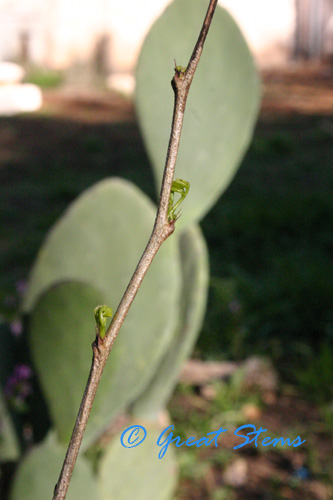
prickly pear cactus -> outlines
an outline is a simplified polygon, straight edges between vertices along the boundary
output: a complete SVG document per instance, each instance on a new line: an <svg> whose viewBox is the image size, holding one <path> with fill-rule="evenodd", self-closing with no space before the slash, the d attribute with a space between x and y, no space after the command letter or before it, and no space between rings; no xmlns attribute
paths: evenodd
<svg viewBox="0 0 333 500"><path fill-rule="evenodd" d="M194 224L203 217L232 180L249 143L259 107L259 81L249 50L239 29L226 11L218 6L189 96L177 167L176 176L190 182L191 190L176 228L176 234L161 247L139 291L106 366L84 440L83 450L87 449L102 432L111 420L132 405L134 415L154 419L170 397L182 364L190 354L200 329L206 304L208 276L207 250L200 229ZM23 310L30 315L29 340L33 358L54 426L52 433L25 457L18 469L9 500L40 500L50 497L65 454L63 443L69 439L85 384L91 359L91 344L95 337L94 308L101 303L116 308L146 244L153 225L156 209L140 191L128 182L117 179L107 179L88 190L74 202L50 233L40 251L33 269ZM173 59L182 64L188 61L207 8L206 0L174 0L153 26L143 46L138 64L136 102L138 118L159 190L172 117L173 95L170 86ZM176 464L171 447L162 460L158 459L157 439L161 431L147 426L148 436L144 443L132 449L121 447L120 435L116 436L97 462L97 479L93 474L91 464L79 456L67 499L121 500L144 499L168 500L173 497L176 481ZM0 418L7 418L6 409L0 399ZM9 420L7 442L13 439ZM8 448L15 456L15 442L13 448Z"/></svg>
<svg viewBox="0 0 333 500"><path fill-rule="evenodd" d="M78 282L63 282L52 287L38 300L30 319L29 340L34 363L47 401L50 414L61 441L65 442L69 440L84 390L92 355L91 345L95 337L95 324L93 312L95 306L103 301L103 294L90 285Z"/></svg>
<svg viewBox="0 0 333 500"><path fill-rule="evenodd" d="M184 362L191 354L200 331L206 306L209 276L208 261L208 252L204 238L199 227L195 225L182 232L179 240L182 269L182 284L180 317L172 341L155 374L149 385L136 401L132 409L133 415L153 420L157 419L158 414L166 405L177 382L179 374Z"/></svg>
<svg viewBox="0 0 333 500"><path fill-rule="evenodd" d="M54 487L58 479L66 451L66 447L58 444L52 432L43 443L36 446L22 461L16 473L10 496L10 500L43 500L51 498ZM75 468L66 500L101 500L100 490L89 463L84 457L79 456Z"/></svg>
<svg viewBox="0 0 333 500"><path fill-rule="evenodd" d="M144 194L130 182L117 178L103 180L85 191L73 202L48 235L38 254L31 273L28 289L23 306L25 312L30 313L41 294L56 283L69 280L85 282L101 290L108 304L112 307L118 304L150 236L155 218L156 208ZM137 325L140 321L136 317L152 299L156 297L164 299L166 308L178 301L173 290L179 289L179 281L177 263L177 246L171 237L162 247L155 259L133 305L130 314ZM169 314L161 312L164 320Z"/></svg>
<svg viewBox="0 0 333 500"><path fill-rule="evenodd" d="M8 325L0 321L0 462L11 461L17 460L20 454L19 444L14 425L8 406L5 395L7 383L16 363L16 347L15 340L9 329Z"/></svg>
<svg viewBox="0 0 333 500"><path fill-rule="evenodd" d="M14 427L4 399L0 390L0 462L13 461L17 460L19 456L19 446Z"/></svg>
<svg viewBox="0 0 333 500"><path fill-rule="evenodd" d="M30 343L34 360L60 440L65 442L69 439L83 391L91 358L91 344L94 339L94 307L101 303L116 307L144 248L152 228L156 209L139 190L126 181L108 179L91 188L75 201L52 230L40 252L33 270L25 305L28 310L32 310L30 325ZM148 384L171 340L178 316L181 273L176 238L167 241L154 261L126 319L105 370L85 437L84 446L88 445L103 429L112 418L123 410Z"/></svg>
<svg viewBox="0 0 333 500"><path fill-rule="evenodd" d="M177 224L178 230L202 218L217 200L229 184L235 174L249 143L258 112L260 91L259 80L252 57L245 41L238 27L226 10L217 6L200 61L190 91L187 104L175 175L190 182L191 190L186 200L186 209ZM168 144L173 105L173 94L170 83L173 73L172 63L175 57L178 64L187 64L194 46L208 6L207 0L174 0L155 23L148 34L141 50L137 70L136 105L139 123L147 150L151 160L156 181L156 187L159 192L163 172L164 158Z"/></svg>
<svg viewBox="0 0 333 500"><path fill-rule="evenodd" d="M167 451L162 459L157 458L160 449L157 445L158 438L162 430L155 427L145 425L147 433L145 440L139 445L129 449L121 445L121 433L117 434L101 460L99 467L99 480L102 496L102 500L130 500L134 498L137 500L169 500L174 497L174 492L177 481L177 466L172 445L168 447ZM113 474L109 471L117 471Z"/></svg>

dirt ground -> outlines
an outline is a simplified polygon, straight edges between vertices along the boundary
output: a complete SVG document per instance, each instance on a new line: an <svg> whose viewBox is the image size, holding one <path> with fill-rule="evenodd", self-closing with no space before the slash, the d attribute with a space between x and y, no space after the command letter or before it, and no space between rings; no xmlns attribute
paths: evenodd
<svg viewBox="0 0 333 500"><path fill-rule="evenodd" d="M261 117L272 118L290 114L304 114L329 115L333 114L333 66L309 66L303 67L294 66L280 71L264 71L262 75L263 95ZM88 90L66 89L58 90L44 91L44 103L42 112L90 123L100 123L114 121L129 121L135 119L134 108L131 100L106 91L94 92Z"/></svg>
<svg viewBox="0 0 333 500"><path fill-rule="evenodd" d="M246 414L246 425L253 425L257 431L261 428L267 430L262 436L286 437L296 438L298 435L307 442L296 448L285 446L279 449L271 446L265 449L261 446L262 438L257 439L257 448L253 443L238 450L232 449L241 442L233 434L234 428L220 424L229 431L220 438L218 448L211 446L201 450L197 460L202 468L194 477L182 479L179 485L177 499L182 500L199 500L215 498L214 492L220 491L221 499L232 500L326 500L333 498L333 489L331 481L332 471L332 437L325 433L318 410L296 395L283 392L264 396L265 402L260 409L254 405L244 405L243 410ZM187 415L204 414L207 410L207 401L202 397L192 395L191 397L177 394L173 399L171 409L177 406L177 413L182 406ZM252 431L253 427L243 433ZM172 421L177 422L174 416ZM218 425L213 430L219 429Z"/></svg>

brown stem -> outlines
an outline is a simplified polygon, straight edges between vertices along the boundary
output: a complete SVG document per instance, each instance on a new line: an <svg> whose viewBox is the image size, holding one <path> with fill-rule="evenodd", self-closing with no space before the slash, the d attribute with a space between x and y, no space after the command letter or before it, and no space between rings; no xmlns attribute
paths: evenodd
<svg viewBox="0 0 333 500"><path fill-rule="evenodd" d="M174 222L169 222L167 217L171 189L177 157L186 102L190 86L202 52L204 44L218 0L210 0L209 5L202 28L185 73L181 73L176 70L172 81L175 98L171 133L168 148L157 214L153 230L146 248L132 277L103 340L98 334L93 345L93 356L91 369L78 414L59 479L55 487L53 500L64 500L66 495L94 399L106 362L119 331L145 275L154 257L162 244L174 232Z"/></svg>

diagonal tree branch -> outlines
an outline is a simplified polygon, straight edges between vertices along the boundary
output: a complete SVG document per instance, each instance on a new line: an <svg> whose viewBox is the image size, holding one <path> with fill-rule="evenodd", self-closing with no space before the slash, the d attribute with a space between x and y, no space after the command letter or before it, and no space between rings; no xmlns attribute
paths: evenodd
<svg viewBox="0 0 333 500"><path fill-rule="evenodd" d="M210 0L208 8L201 31L187 67L184 71L176 67L174 76L171 82L175 96L171 133L168 148L157 214L153 230L147 245L125 292L104 338L97 334L93 347L93 358L89 376L62 469L54 491L53 500L64 500L66 496L74 467L78 454L95 396L102 374L105 365L118 333L146 273L153 259L163 242L173 233L175 221L168 221L168 212L171 189L178 152L187 96L198 64L217 3L217 0Z"/></svg>

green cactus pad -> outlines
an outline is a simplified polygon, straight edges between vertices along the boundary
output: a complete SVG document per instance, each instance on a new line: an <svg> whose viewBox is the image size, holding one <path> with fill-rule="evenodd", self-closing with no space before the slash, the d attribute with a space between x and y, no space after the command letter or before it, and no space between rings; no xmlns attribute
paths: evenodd
<svg viewBox="0 0 333 500"><path fill-rule="evenodd" d="M72 429L89 371L91 356L91 344L94 339L94 308L101 303L115 309L144 248L153 225L155 209L142 193L124 180L108 180L102 182L81 196L71 207L51 232L40 252L32 274L26 305L33 308L30 329L31 348L53 420L61 441L67 441ZM170 343L178 316L180 283L179 258L176 238L170 238L161 248L146 276L118 337L103 375L85 437L83 446L88 445L97 436L113 417L123 410L146 387ZM65 282L49 288L61 280Z"/></svg>
<svg viewBox="0 0 333 500"><path fill-rule="evenodd" d="M259 81L252 57L245 41L238 27L227 11L218 6L213 19L198 68L195 74L188 98L175 176L190 182L191 190L182 207L182 216L177 223L178 228L187 226L192 222L201 220L230 183L248 146L256 119L259 105ZM156 187L159 192L168 143L173 106L173 93L169 84L174 72L174 60L186 66L196 41L208 6L207 0L174 0L152 27L143 45L139 59L137 71L136 105L139 122L150 159L151 159L156 180Z"/></svg>
<svg viewBox="0 0 333 500"><path fill-rule="evenodd" d="M0 319L0 462L17 460L20 454L19 444L14 425L3 394L3 391L9 378L13 372L14 367L17 362L16 358L18 350L16 340L10 330L8 323L2 322Z"/></svg>
<svg viewBox="0 0 333 500"><path fill-rule="evenodd" d="M3 397L0 390L0 463L8 461L13 461L17 460L20 454L19 445L18 441L10 415L8 411Z"/></svg>
<svg viewBox="0 0 333 500"><path fill-rule="evenodd" d="M177 467L172 445L169 446L163 458L159 460L158 455L160 448L156 443L158 438L162 431L155 428L146 426L147 434L146 439L138 446L130 449L123 447L120 441L121 433L115 436L111 444L106 451L101 461L99 471L100 484L102 495L102 500L109 500L113 499L120 500L148 500L152 499L157 500L170 500L174 498L174 492L177 481Z"/></svg>
<svg viewBox="0 0 333 500"><path fill-rule="evenodd" d="M28 290L23 305L24 312L31 312L39 296L55 283L71 280L88 283L102 291L109 307L115 308L118 304L150 236L156 212L156 208L144 194L130 182L116 178L103 180L84 192L69 207L49 233L38 254L31 273ZM133 321L137 326L135 315L139 313L134 311L151 304L157 307L156 299L161 299L165 312L159 311L164 319L169 315L169 308L176 300L174 291L179 286L176 242L171 237L161 248L154 260L131 311Z"/></svg>
<svg viewBox="0 0 333 500"><path fill-rule="evenodd" d="M95 338L95 330L94 307L104 299L102 293L89 285L77 282L64 282L53 287L44 294L38 302L31 317L29 332L29 341L34 362L55 428L61 441L67 442L70 438L89 372L92 355L91 345Z"/></svg>
<svg viewBox="0 0 333 500"><path fill-rule="evenodd" d="M44 500L52 498L55 485L58 479L66 452L66 448L58 444L55 439L54 435L49 435L43 443L37 446L24 458L15 475L12 490L10 496L10 500ZM79 456L76 463L66 500L101 500L100 492L92 471L88 462L83 458Z"/></svg>
<svg viewBox="0 0 333 500"><path fill-rule="evenodd" d="M177 382L183 364L190 355L193 349L202 325L207 299L209 275L207 246L199 226L195 225L184 231L179 239L183 278L182 285L180 319L170 346L157 371L149 385L134 404L132 410L133 414L142 418L156 419L160 410L165 407Z"/></svg>
<svg viewBox="0 0 333 500"><path fill-rule="evenodd" d="M30 334L30 344L34 361L48 405L60 442L67 442L70 437L88 376L92 355L91 345L95 338L94 305L102 302L100 293L90 286L76 282L64 282L48 290L38 302L31 317ZM147 384L156 368L156 351L162 351L170 344L160 335L154 335L153 338L145 337L144 330L138 338L138 329L134 329L127 331L121 331L106 365L96 396L85 434L83 448L89 445L95 438L99 436L110 420L123 411L142 389L143 381Z"/></svg>

